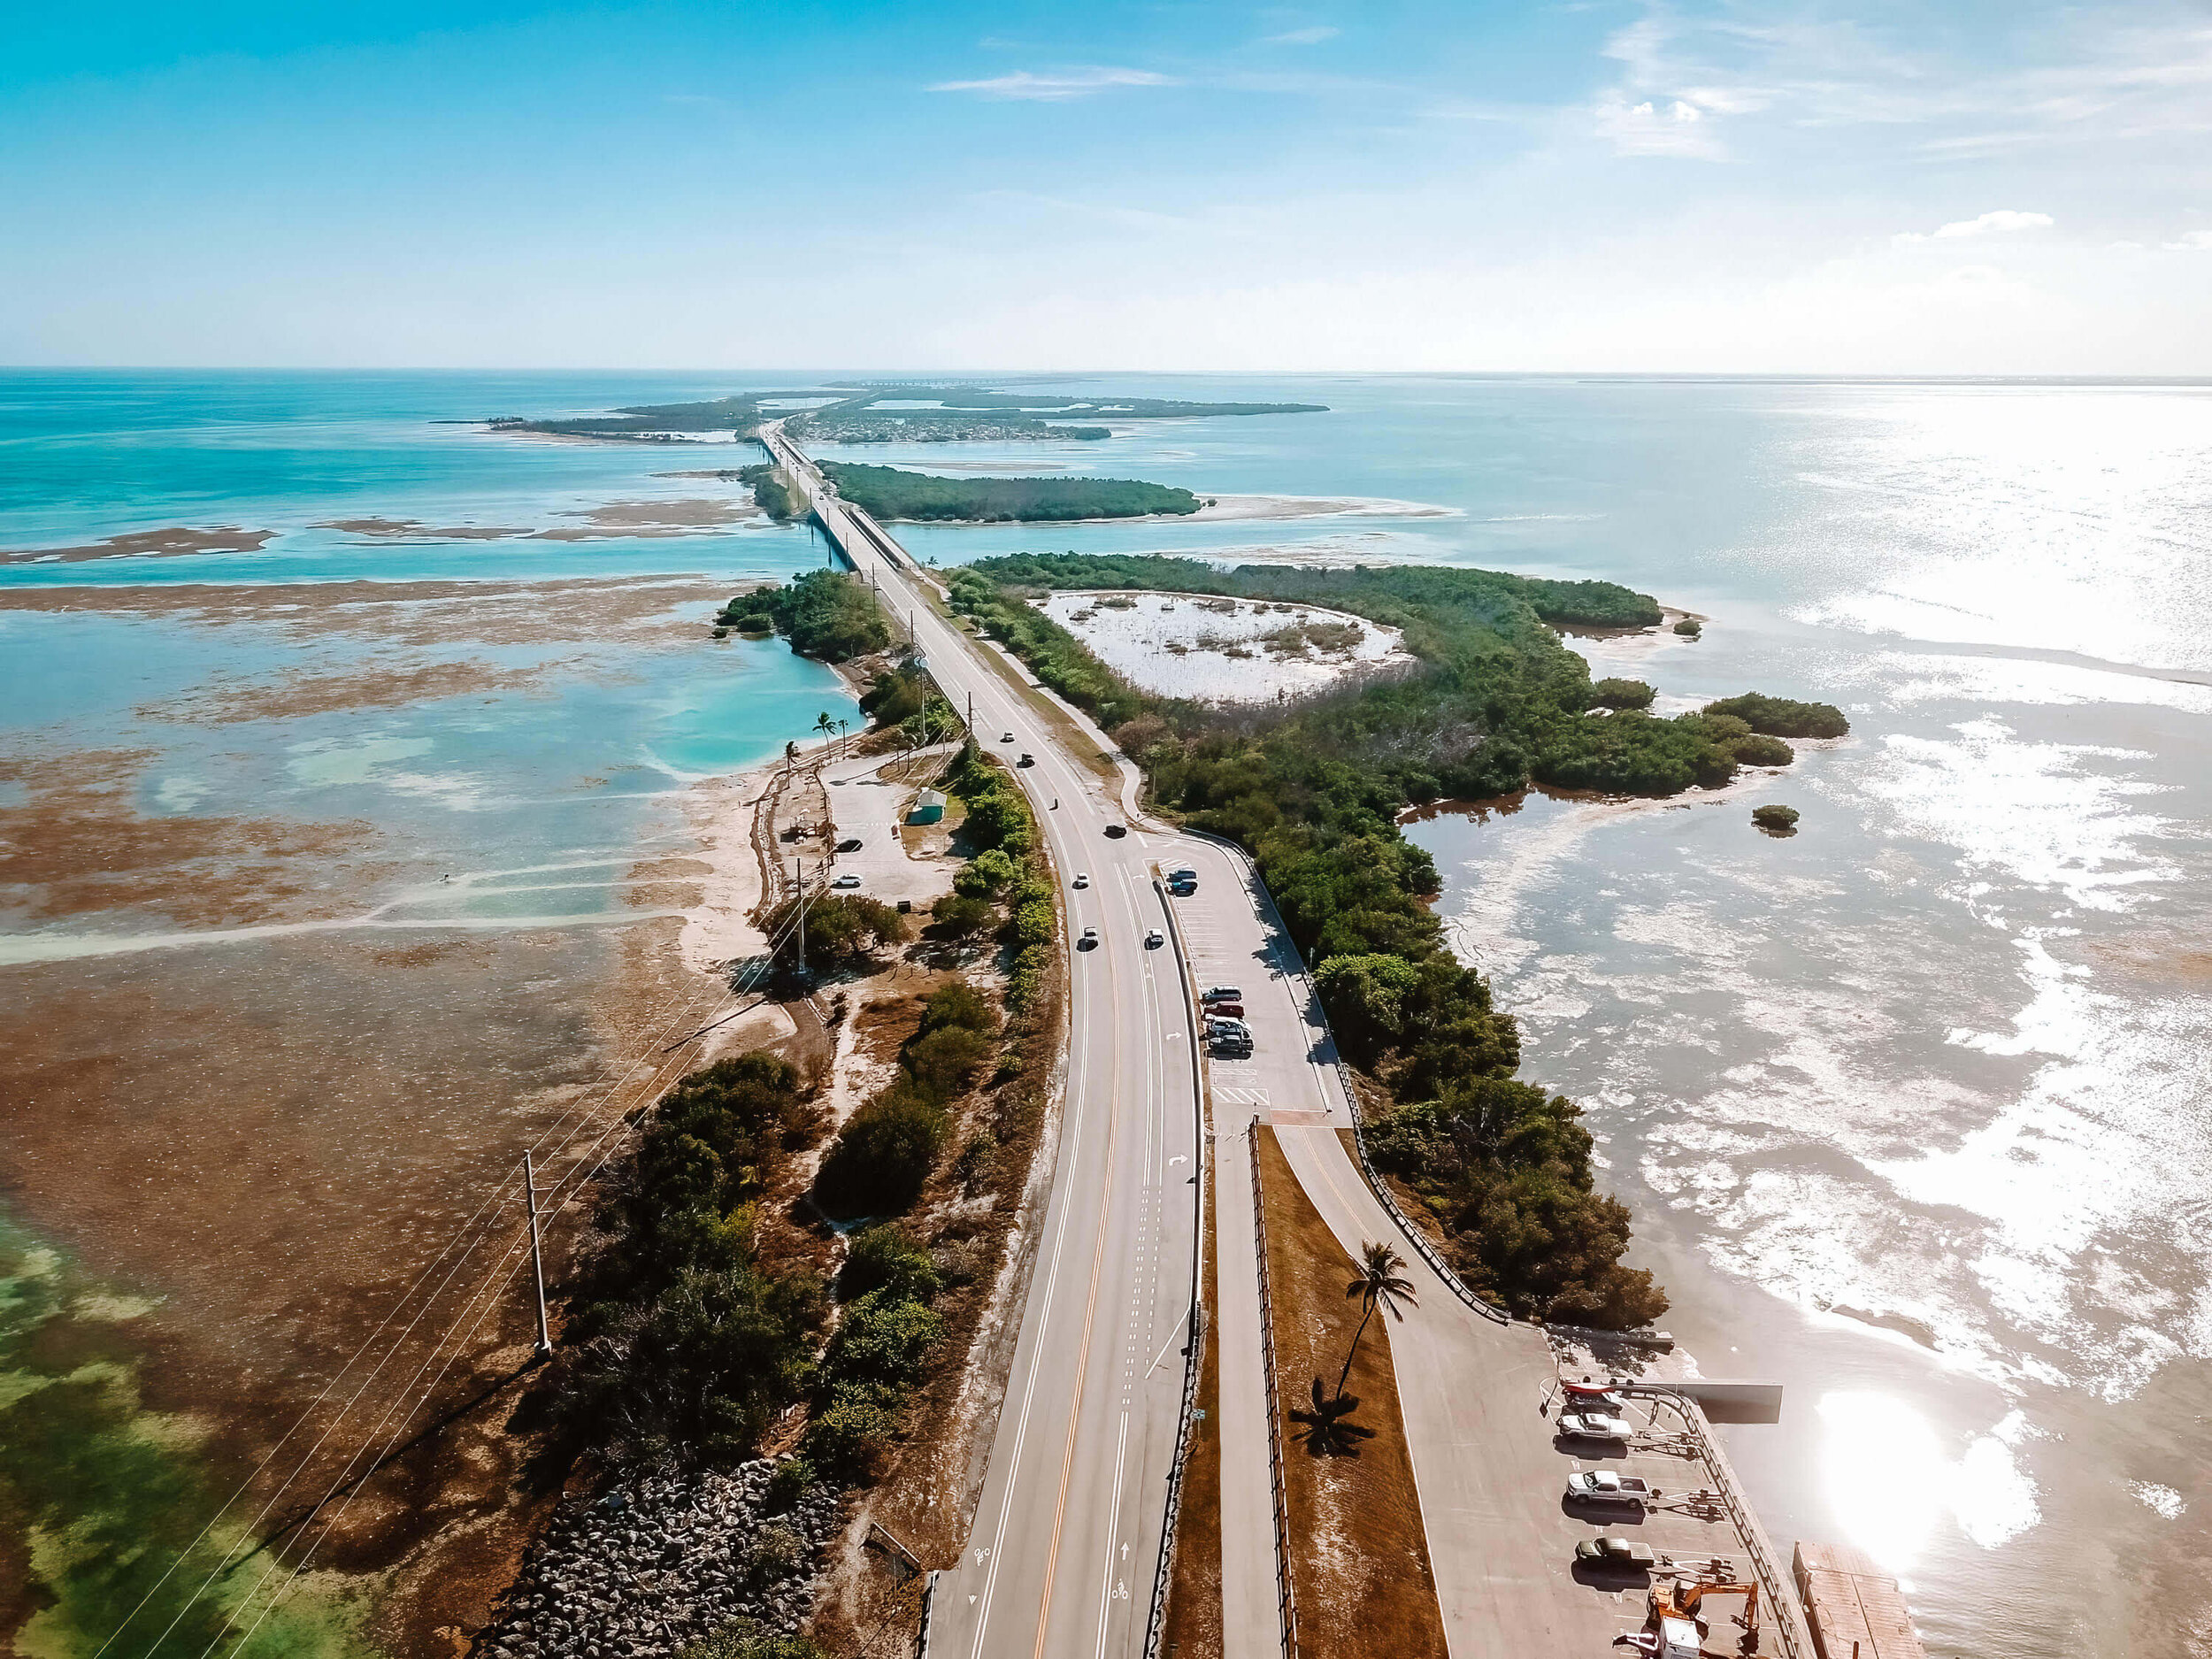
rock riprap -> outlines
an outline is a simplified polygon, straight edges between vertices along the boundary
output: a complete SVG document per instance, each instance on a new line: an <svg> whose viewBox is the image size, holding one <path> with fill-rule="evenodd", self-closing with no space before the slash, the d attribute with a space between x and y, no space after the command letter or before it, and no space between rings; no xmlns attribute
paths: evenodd
<svg viewBox="0 0 2212 1659"><path fill-rule="evenodd" d="M794 1632L810 1607L818 1559L840 1523L840 1497L818 1487L780 1513L767 1512L775 1460L759 1460L727 1473L657 1474L625 1480L590 1498L566 1499L534 1541L514 1583L473 1647L474 1659L653 1659L675 1654L737 1619L753 1620L773 1633Z"/></svg>

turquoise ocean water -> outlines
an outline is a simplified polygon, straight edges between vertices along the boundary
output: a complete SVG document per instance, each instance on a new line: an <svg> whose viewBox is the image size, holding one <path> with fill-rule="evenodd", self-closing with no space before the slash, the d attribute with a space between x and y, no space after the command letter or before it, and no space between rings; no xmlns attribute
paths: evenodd
<svg viewBox="0 0 2212 1659"><path fill-rule="evenodd" d="M2200 1566L2212 1548L2212 389L2192 386L1205 376L1086 379L1083 392L1310 400L1331 413L1145 426L1100 444L869 449L867 460L1057 465L1228 494L1420 503L1440 517L1367 511L1170 524L912 528L908 545L947 565L985 552L1060 549L1459 563L1620 580L1710 618L1704 639L1578 641L1598 669L1649 679L1669 708L1751 688L1837 702L1855 731L1752 793L1652 804L1545 801L1430 816L1409 831L1437 855L1455 941L1525 1020L1527 1075L1578 1097L1675 1308L1667 1322L1707 1373L1782 1380L1785 1421L1730 1434L1773 1534L1857 1542L1900 1573L1939 1654L2185 1654L2212 1629ZM196 687L339 669L386 646L262 619L219 626L142 607L0 612L8 752L115 751L146 814L260 813L372 822L421 874L622 855L669 828L658 802L691 778L757 760L841 704L828 676L774 646L721 649L544 638L420 648L536 677L517 692L204 726L146 714ZM442 419L568 411L787 383L800 376L10 374L0 377L0 548L55 547L182 524L279 531L261 552L0 568L0 586L464 580L703 572L716 582L791 571L820 557L807 532L756 525L663 540L360 545L315 523L349 516L542 526L595 503L714 493L656 472L750 459L733 451L508 442ZM1747 807L1773 797L1803 810L1797 837L1757 836ZM12 927L16 940L139 924L73 917ZM607 913L608 889L532 897Z"/></svg>

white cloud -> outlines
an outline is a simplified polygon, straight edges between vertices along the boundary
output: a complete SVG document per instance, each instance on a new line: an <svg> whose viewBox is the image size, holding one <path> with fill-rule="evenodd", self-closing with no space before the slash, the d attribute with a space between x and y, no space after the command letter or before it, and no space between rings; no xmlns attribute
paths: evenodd
<svg viewBox="0 0 2212 1659"><path fill-rule="evenodd" d="M1981 214L1975 219L1946 223L1932 233L1902 232L1893 236L1892 242L1900 246L1923 242L1934 239L1956 239L1991 234L2001 234L2047 228L2055 223L2051 216L2039 212L1999 209Z"/></svg>
<svg viewBox="0 0 2212 1659"><path fill-rule="evenodd" d="M2199 230L2186 233L2178 238L2163 243L2165 250L2181 251L2212 251L2212 230Z"/></svg>
<svg viewBox="0 0 2212 1659"><path fill-rule="evenodd" d="M1329 26L1312 26L1264 37L1264 43L1296 45L1313 45L1338 36L1341 32L1339 28Z"/></svg>
<svg viewBox="0 0 2212 1659"><path fill-rule="evenodd" d="M1062 101L1119 88L1170 86L1178 84L1172 78L1152 72L1110 66L1085 66L1041 73L1022 71L988 79L939 82L926 88L934 92L966 92L999 100Z"/></svg>
<svg viewBox="0 0 2212 1659"><path fill-rule="evenodd" d="M1703 130L1704 112L1688 101L1646 99L1632 104L1617 96L1600 104L1594 114L1596 135L1611 142L1618 154L1716 158L1722 153L1719 145Z"/></svg>
<svg viewBox="0 0 2212 1659"><path fill-rule="evenodd" d="M2005 210L1986 211L1972 219L1950 222L1940 227L1933 234L1939 238L1961 238L1989 234L2005 234L2051 227L2055 222L2051 216L2041 212Z"/></svg>

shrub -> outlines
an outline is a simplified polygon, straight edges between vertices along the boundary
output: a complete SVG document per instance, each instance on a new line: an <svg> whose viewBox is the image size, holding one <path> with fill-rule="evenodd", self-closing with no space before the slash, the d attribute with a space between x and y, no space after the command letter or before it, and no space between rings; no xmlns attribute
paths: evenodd
<svg viewBox="0 0 2212 1659"><path fill-rule="evenodd" d="M1592 705L1617 709L1647 710L1654 701L1655 694L1652 686L1638 680L1617 678L1607 678L1595 682L1592 688Z"/></svg>
<svg viewBox="0 0 2212 1659"><path fill-rule="evenodd" d="M1751 730L1768 736L1784 738L1832 738L1846 735L1850 728L1847 718L1834 705L1778 698L1753 692L1707 704L1704 714L1731 716L1744 720Z"/></svg>
<svg viewBox="0 0 2212 1659"><path fill-rule="evenodd" d="M846 1124L822 1164L817 1187L824 1207L833 1215L883 1214L904 1209L920 1194L948 1128L943 1110L909 1083L897 1083L862 1105Z"/></svg>
<svg viewBox="0 0 2212 1659"><path fill-rule="evenodd" d="M1001 848L995 847L984 851L960 870L955 878L955 891L973 897L993 896L1018 878L1019 872L1013 859Z"/></svg>
<svg viewBox="0 0 2212 1659"><path fill-rule="evenodd" d="M597 1319L599 1333L572 1348L565 1331L553 1407L556 1422L625 1459L649 1462L677 1455L727 1463L748 1456L778 1411L803 1393L812 1373L806 1337L818 1315L819 1283L802 1273L767 1277L748 1265L711 1271L687 1271L649 1302Z"/></svg>
<svg viewBox="0 0 2212 1659"><path fill-rule="evenodd" d="M815 1483L816 1471L810 1461L803 1456L792 1455L780 1460L771 1472L764 1500L766 1510L771 1513L788 1512Z"/></svg>
<svg viewBox="0 0 2212 1659"><path fill-rule="evenodd" d="M1790 832L1801 818L1797 810L1786 805L1768 804L1753 808L1752 819L1760 828L1772 832Z"/></svg>
<svg viewBox="0 0 2212 1659"><path fill-rule="evenodd" d="M1334 956L1323 963L1316 975L1317 983L1333 1027L1352 1054L1365 1064L1403 1033L1406 997L1418 987L1419 975L1413 964L1402 956L1386 954Z"/></svg>
<svg viewBox="0 0 2212 1659"><path fill-rule="evenodd" d="M1780 766L1793 764L1795 751L1781 739L1755 733L1729 744L1731 753L1739 763L1746 765Z"/></svg>
<svg viewBox="0 0 2212 1659"><path fill-rule="evenodd" d="M801 1634L777 1635L753 1619L738 1619L680 1650L676 1659L829 1659L826 1653L809 1638Z"/></svg>
<svg viewBox="0 0 2212 1659"><path fill-rule="evenodd" d="M906 1046L902 1063L917 1087L931 1099L941 1102L959 1094L993 1053L995 1045L991 1038L967 1026L948 1025L918 1036Z"/></svg>
<svg viewBox="0 0 2212 1659"><path fill-rule="evenodd" d="M856 1385L901 1387L919 1379L926 1356L943 1335L944 1321L934 1310L887 1286L850 1302L825 1356L825 1365L841 1389L852 1389Z"/></svg>
<svg viewBox="0 0 2212 1659"><path fill-rule="evenodd" d="M1503 1077L1455 1082L1441 1100L1398 1108L1378 1119L1369 1137L1377 1161L1409 1184L1451 1232L1453 1264L1470 1285L1517 1314L1613 1329L1646 1323L1664 1312L1667 1302L1647 1272L1618 1265L1629 1237L1627 1211L1615 1201L1591 1191L1590 1139L1572 1102Z"/></svg>
<svg viewBox="0 0 2212 1659"><path fill-rule="evenodd" d="M762 588L731 599L717 621L741 626L771 626L789 639L795 652L829 662L841 662L887 648L891 634L872 588L847 573L823 569L806 572L784 587Z"/></svg>
<svg viewBox="0 0 2212 1659"><path fill-rule="evenodd" d="M995 907L981 898L956 894L938 901L932 912L932 929L944 937L956 941L971 939L982 933L996 919Z"/></svg>
<svg viewBox="0 0 2212 1659"><path fill-rule="evenodd" d="M747 1576L756 1581L776 1579L789 1574L806 1560L809 1551L804 1537L787 1523L770 1522L758 1527L748 1552Z"/></svg>
<svg viewBox="0 0 2212 1659"><path fill-rule="evenodd" d="M1675 634L1694 639L1701 635L1701 624L1694 618L1684 618L1674 624L1672 631Z"/></svg>
<svg viewBox="0 0 2212 1659"><path fill-rule="evenodd" d="M810 1422L803 1441L805 1459L811 1465L849 1479L865 1480L879 1470L896 1431L894 1415L880 1400L866 1394L838 1394Z"/></svg>
<svg viewBox="0 0 2212 1659"><path fill-rule="evenodd" d="M972 986L957 981L942 987L925 998L918 1034L926 1035L953 1025L984 1033L996 1033L1001 1024L987 996Z"/></svg>
<svg viewBox="0 0 2212 1659"><path fill-rule="evenodd" d="M907 924L893 906L860 895L814 894L805 902L803 948L806 964L814 970L833 971L868 961L882 949L906 938ZM776 943L779 960L796 961L801 949L797 898L790 899L773 908L764 920L764 928Z"/></svg>
<svg viewBox="0 0 2212 1659"><path fill-rule="evenodd" d="M841 1301L849 1302L887 1286L893 1294L926 1302L936 1295L940 1285L928 1252L899 1225L885 1222L854 1233L837 1281L837 1293Z"/></svg>

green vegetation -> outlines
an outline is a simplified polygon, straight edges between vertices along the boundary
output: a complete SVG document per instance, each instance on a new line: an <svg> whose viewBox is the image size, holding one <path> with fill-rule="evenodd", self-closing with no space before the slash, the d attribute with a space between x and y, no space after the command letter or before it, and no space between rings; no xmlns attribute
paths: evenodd
<svg viewBox="0 0 2212 1659"><path fill-rule="evenodd" d="M1090 397L1039 390L1015 392L987 390L971 384L849 383L865 396L854 399L854 408L881 402L936 403L948 412L1010 415L1111 416L1123 419L1236 416L1327 411L1325 405L1293 403L1204 402L1137 397Z"/></svg>
<svg viewBox="0 0 2212 1659"><path fill-rule="evenodd" d="M759 1247L763 1203L814 1136L812 1089L790 1064L763 1050L725 1059L682 1079L645 1117L634 1156L601 1185L595 1232L571 1282L558 1352L539 1400L560 1444L623 1463L726 1464L754 1455L768 1425L792 1404L813 1408L802 1457L778 1472L791 1487L823 1475L853 1482L870 1479L895 1434L898 1415L945 1327L931 1303L943 1286L929 1252L898 1225L877 1225L856 1235L833 1286L812 1268L770 1263ZM942 1137L943 1105L987 1056L997 1022L982 996L957 985L927 1000L922 1028L907 1046L899 1080L859 1111L831 1148L818 1180L826 1202L841 1192L901 1208L920 1190ZM842 1307L825 1345L833 1294Z"/></svg>
<svg viewBox="0 0 2212 1659"><path fill-rule="evenodd" d="M806 516L810 509L805 495L781 467L762 463L738 469L737 479L750 486L757 506L778 522L788 522Z"/></svg>
<svg viewBox="0 0 2212 1659"><path fill-rule="evenodd" d="M893 906L858 894L816 893L805 900L803 955L806 966L815 972L835 972L867 964L886 949L906 938L906 922ZM770 938L777 940L779 960L796 963L802 952L798 917L799 901L795 895L771 910L761 923Z"/></svg>
<svg viewBox="0 0 2212 1659"><path fill-rule="evenodd" d="M1031 419L931 413L925 411L880 411L863 407L839 406L795 419L786 428L794 439L833 442L843 444L972 442L1068 441L1098 441L1111 437L1111 428L1102 426L1069 425Z"/></svg>
<svg viewBox="0 0 2212 1659"><path fill-rule="evenodd" d="M1394 609L1402 614L1390 624L1402 626L1416 607L1448 604L1503 618L1520 601L1541 621L1557 626L1634 628L1658 625L1663 614L1653 598L1603 580L1565 581L1450 567L1419 565L1336 568L1245 565L1225 571L1199 560L1146 555L1081 555L1019 554L979 561L972 568L995 584L1044 588L1116 588L1196 593L1349 610L1384 621L1378 609ZM1363 597L1367 609L1337 601L1352 596Z"/></svg>
<svg viewBox="0 0 2212 1659"><path fill-rule="evenodd" d="M136 1659L195 1659L219 1647L237 1659L335 1659L372 1651L357 1629L360 1615L311 1578L273 1609L251 1553L261 1541L246 1530L253 1510L219 1516L234 1476L208 1463L187 1419L148 1409L140 1397L140 1371L150 1356L135 1326L154 1306L83 1276L57 1251L0 1217L0 1647L22 1655L91 1655L106 1643ZM225 1647L226 1634L252 1628L250 1639Z"/></svg>
<svg viewBox="0 0 2212 1659"><path fill-rule="evenodd" d="M1592 1192L1591 1139L1572 1102L1494 1072L1448 1082L1436 1097L1402 1106L1377 1121L1370 1138L1377 1161L1405 1182L1445 1228L1452 1265L1471 1287L1516 1313L1609 1330L1645 1324L1663 1314L1668 1303L1648 1271L1626 1268L1618 1261L1630 1239L1630 1214L1616 1199Z"/></svg>
<svg viewBox="0 0 2212 1659"><path fill-rule="evenodd" d="M1213 403L1146 398L1092 398L1048 392L1009 392L974 387L881 383L737 394L717 399L619 408L609 415L546 419L502 416L488 423L495 430L520 430L615 440L651 441L667 434L731 430L741 439L756 436L764 423L780 417L794 439L813 437L848 442L913 441L1105 439L1111 428L1098 424L1064 425L1065 418L1119 420L1320 412L1325 406L1302 403ZM764 407L805 396L826 400L809 411ZM925 404L923 408L888 407L885 404Z"/></svg>
<svg viewBox="0 0 2212 1659"><path fill-rule="evenodd" d="M831 1214L843 1216L888 1214L906 1208L919 1194L949 1128L944 1107L965 1089L995 1052L999 1020L982 998L967 987L955 985L925 998L921 1025L902 1048L897 1078L853 1114L824 1161L817 1186L818 1198Z"/></svg>
<svg viewBox="0 0 2212 1659"><path fill-rule="evenodd" d="M1518 1028L1493 1007L1488 984L1453 958L1425 902L1440 887L1431 859L1400 834L1395 815L1412 801L1506 794L1535 780L1622 793L1663 795L1727 781L1757 734L1741 716L1708 712L1662 720L1630 705L1603 715L1586 664L1547 625L1654 626L1663 618L1655 601L1606 582L1542 582L1496 572L1433 567L1218 570L1194 560L1020 556L984 561L951 575L952 603L1014 649L1045 682L1095 714L1142 767L1159 807L1250 849L1316 979L1347 1056L1387 1088L1394 1105L1375 1123L1377 1156L1437 1218L1455 1263L1481 1292L1512 1310L1607 1326L1642 1324L1663 1311L1666 1299L1646 1274L1619 1263L1629 1238L1626 1211L1594 1189L1590 1139L1572 1103L1517 1081ZM1212 710L1141 694L1099 664L1074 637L1025 601L1024 588L1152 588L1333 607L1402 629L1422 666L1409 676L1363 683L1276 711ZM1641 697L1636 681L1607 687L1624 706Z"/></svg>
<svg viewBox="0 0 2212 1659"><path fill-rule="evenodd" d="M1849 724L1839 710L1830 704L1794 701L1750 693L1707 704L1705 714L1732 717L1743 720L1752 732L1777 738L1825 739L1846 735Z"/></svg>
<svg viewBox="0 0 2212 1659"><path fill-rule="evenodd" d="M1800 818L1798 810L1786 805L1764 804L1753 809L1751 816L1755 824L1763 830L1780 833L1792 833Z"/></svg>
<svg viewBox="0 0 2212 1659"><path fill-rule="evenodd" d="M1626 679L1609 678L1595 681L1592 688L1594 706L1603 706L1619 710L1648 710L1655 698L1655 688L1643 682Z"/></svg>
<svg viewBox="0 0 2212 1659"><path fill-rule="evenodd" d="M1041 521L1120 518L1195 512L1202 503L1189 490L1126 480L1076 478L944 478L897 469L826 461L821 466L841 495L880 519L980 521Z"/></svg>
<svg viewBox="0 0 2212 1659"><path fill-rule="evenodd" d="M1675 634L1693 639L1698 638L1701 634L1701 624L1694 618L1685 618L1674 623L1672 631Z"/></svg>
<svg viewBox="0 0 2212 1659"><path fill-rule="evenodd" d="M986 759L972 739L952 762L941 787L964 802L968 814L963 833L981 850L956 882L965 897L994 897L1004 910L1001 940L1011 956L1006 1004L1017 1015L1036 1005L1052 965L1057 929L1056 892L1040 849L1033 818L1017 784L1003 768Z"/></svg>
<svg viewBox="0 0 2212 1659"><path fill-rule="evenodd" d="M775 1415L806 1394L816 1379L811 1335L821 1319L826 1290L814 1273L766 1268L756 1258L757 1201L803 1138L803 1114L808 1094L792 1066L759 1050L721 1061L681 1080L649 1113L630 1167L603 1185L595 1241L580 1263L570 1293L549 1404L555 1426L574 1443L597 1446L618 1459L648 1461L679 1455L724 1463L748 1456Z"/></svg>
<svg viewBox="0 0 2212 1659"><path fill-rule="evenodd" d="M717 625L757 632L770 627L787 637L796 653L833 664L887 649L891 640L890 628L870 586L844 572L824 569L807 572L783 586L760 588L732 597L715 619Z"/></svg>
<svg viewBox="0 0 2212 1659"><path fill-rule="evenodd" d="M828 1659L826 1652L804 1635L777 1636L753 1620L736 1620L703 1640L680 1650L677 1659Z"/></svg>

